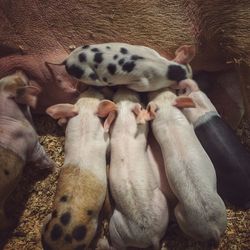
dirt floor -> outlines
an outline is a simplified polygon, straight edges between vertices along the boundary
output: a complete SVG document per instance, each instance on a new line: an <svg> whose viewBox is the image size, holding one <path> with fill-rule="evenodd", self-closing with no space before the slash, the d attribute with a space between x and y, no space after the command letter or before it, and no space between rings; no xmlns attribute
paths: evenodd
<svg viewBox="0 0 250 250"><path fill-rule="evenodd" d="M16 228L3 238L1 238L3 250L37 250L42 249L40 241L40 231L43 220L46 215L50 213L55 192L59 171L63 163L64 157L64 132L56 123L49 118L44 116L39 116L35 118L35 125L40 136L40 141L48 153L57 165L57 171L52 174L45 173L33 168L33 166L29 166L25 169L23 177L15 192L11 197L6 207L9 215L14 219L18 221ZM228 226L225 234L222 239L218 249L241 250L245 250L250 249L250 210L246 211L237 210L233 208L227 208ZM180 230L176 224L170 224L164 242L167 249L177 250L190 249L210 249L205 245L194 241L185 236ZM240 127L237 132L243 142L250 151L250 127L246 122L242 122Z"/></svg>

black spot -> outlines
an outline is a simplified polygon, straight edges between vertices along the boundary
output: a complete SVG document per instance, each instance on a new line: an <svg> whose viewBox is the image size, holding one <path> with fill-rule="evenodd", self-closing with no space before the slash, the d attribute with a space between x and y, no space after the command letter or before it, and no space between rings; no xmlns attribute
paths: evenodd
<svg viewBox="0 0 250 250"><path fill-rule="evenodd" d="M114 61L115 60L119 57L118 56L117 54L113 56Z"/></svg>
<svg viewBox="0 0 250 250"><path fill-rule="evenodd" d="M90 47L90 45L86 45L82 46L82 49L86 49Z"/></svg>
<svg viewBox="0 0 250 250"><path fill-rule="evenodd" d="M66 234L64 238L64 241L68 243L72 243L72 237L68 234Z"/></svg>
<svg viewBox="0 0 250 250"><path fill-rule="evenodd" d="M122 54L127 54L128 52L129 51L125 48L121 48L120 51Z"/></svg>
<svg viewBox="0 0 250 250"><path fill-rule="evenodd" d="M168 67L167 78L170 80L174 80L178 82L187 78L186 73L186 72L181 66L177 65L171 65Z"/></svg>
<svg viewBox="0 0 250 250"><path fill-rule="evenodd" d="M122 70L128 72L128 73L132 71L134 69L135 65L134 61L128 61L130 62L126 62L122 67Z"/></svg>
<svg viewBox="0 0 250 250"><path fill-rule="evenodd" d="M103 60L103 55L102 57L103 53L97 52L99 53L96 53L94 57L94 61L97 63L101 63Z"/></svg>
<svg viewBox="0 0 250 250"><path fill-rule="evenodd" d="M93 66L97 69L98 68L98 64L96 64Z"/></svg>
<svg viewBox="0 0 250 250"><path fill-rule="evenodd" d="M66 202L68 198L66 195L63 195L60 199L61 202Z"/></svg>
<svg viewBox="0 0 250 250"><path fill-rule="evenodd" d="M119 60L118 63L119 65L123 65L125 61L125 59L123 58Z"/></svg>
<svg viewBox="0 0 250 250"><path fill-rule="evenodd" d="M85 225L81 225L76 227L75 227L72 233L73 238L77 240L78 241L82 240L82 238L83 240L86 234L86 230L87 232Z"/></svg>
<svg viewBox="0 0 250 250"><path fill-rule="evenodd" d="M97 80L98 79L98 75L96 73L93 73L89 74L89 77L93 80Z"/></svg>
<svg viewBox="0 0 250 250"><path fill-rule="evenodd" d="M103 81L106 82L107 82L107 78L105 77L103 77Z"/></svg>
<svg viewBox="0 0 250 250"><path fill-rule="evenodd" d="M110 46L106 46L107 49L111 49L111 47Z"/></svg>
<svg viewBox="0 0 250 250"><path fill-rule="evenodd" d="M9 175L10 174L8 170L5 169L3 170L5 175Z"/></svg>
<svg viewBox="0 0 250 250"><path fill-rule="evenodd" d="M112 85L113 83L112 82L108 82L108 85Z"/></svg>
<svg viewBox="0 0 250 250"><path fill-rule="evenodd" d="M99 49L97 48L92 48L91 51L95 52L99 52Z"/></svg>
<svg viewBox="0 0 250 250"><path fill-rule="evenodd" d="M52 249L46 241L45 240L43 235L41 241L43 249L46 250L52 250Z"/></svg>
<svg viewBox="0 0 250 250"><path fill-rule="evenodd" d="M71 217L71 214L69 212L65 212L67 213L64 213L61 215L60 220L63 225L67 225L70 221Z"/></svg>
<svg viewBox="0 0 250 250"><path fill-rule="evenodd" d="M93 211L91 210L87 210L87 213L90 217L93 213Z"/></svg>
<svg viewBox="0 0 250 250"><path fill-rule="evenodd" d="M109 64L107 67L108 70L111 75L114 75L116 71L116 65L114 64Z"/></svg>
<svg viewBox="0 0 250 250"><path fill-rule="evenodd" d="M57 216L57 211L55 209L52 213L52 218L56 218Z"/></svg>
<svg viewBox="0 0 250 250"><path fill-rule="evenodd" d="M80 53L82 54L79 54L78 58L80 62L86 62L87 61L87 57L85 53Z"/></svg>
<svg viewBox="0 0 250 250"><path fill-rule="evenodd" d="M79 67L75 65L71 65L69 68L66 64L66 70L68 74L73 76L79 79L81 78L84 73L84 70L83 70Z"/></svg>
<svg viewBox="0 0 250 250"><path fill-rule="evenodd" d="M59 224L55 224L52 229L51 234L51 239L54 241L58 240L62 235L63 231L60 225Z"/></svg>
<svg viewBox="0 0 250 250"><path fill-rule="evenodd" d="M74 250L83 250L87 247L85 246L87 245L84 244L80 245L74 248Z"/></svg>
<svg viewBox="0 0 250 250"><path fill-rule="evenodd" d="M136 60L143 59L145 58L137 55L132 55L131 58L131 60Z"/></svg>

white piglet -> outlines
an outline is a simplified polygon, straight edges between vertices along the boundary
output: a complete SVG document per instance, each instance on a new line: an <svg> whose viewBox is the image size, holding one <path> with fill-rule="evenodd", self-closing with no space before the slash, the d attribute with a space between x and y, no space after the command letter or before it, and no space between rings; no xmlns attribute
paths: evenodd
<svg viewBox="0 0 250 250"><path fill-rule="evenodd" d="M66 129L65 138L65 161L59 177L52 214L49 219L44 228L42 237L42 241L44 249L58 249L62 250L79 249L86 249L94 237L97 229L99 214L104 202L107 189L106 162L106 154L109 143L109 135L105 132L100 119L96 114L99 104L104 97L97 91L90 88L81 94L75 105L69 104L57 104L47 109L47 113L57 120L58 118L60 123L64 123L69 119Z"/></svg>
<svg viewBox="0 0 250 250"><path fill-rule="evenodd" d="M165 232L168 222L168 209L166 199L159 187L149 160L147 152L147 144L148 122L146 122L148 115L146 110L142 109L138 95L131 90L119 89L113 99L115 103L108 101L104 101L100 106L99 115L105 117L108 115L115 119L114 123L111 129L111 135L110 139L111 147L110 179L110 189L116 206L110 221L109 229L112 245L117 249L125 249L129 246L144 248L151 246L155 249L159 249L159 243Z"/></svg>
<svg viewBox="0 0 250 250"><path fill-rule="evenodd" d="M218 245L221 234L225 231L227 222L225 205L220 197L217 193L216 186L216 176L214 168L211 161L202 147L195 134L192 125L188 122L186 118L179 109L173 106L176 98L175 94L167 89L161 91L150 93L149 96L150 102L147 108L152 121L152 128L154 136L160 145L164 160L166 173L170 186L178 201L174 211L178 223L182 230L188 235L198 240L207 241Z"/></svg>

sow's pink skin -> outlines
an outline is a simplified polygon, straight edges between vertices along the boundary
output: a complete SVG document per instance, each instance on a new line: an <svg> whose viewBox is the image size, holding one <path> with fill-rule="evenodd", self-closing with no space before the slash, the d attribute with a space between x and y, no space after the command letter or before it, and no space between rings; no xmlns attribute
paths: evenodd
<svg viewBox="0 0 250 250"><path fill-rule="evenodd" d="M212 161L216 171L218 192L224 200L234 205L244 208L250 208L250 154L242 145L232 129L220 117L214 106L206 95L201 91L199 89L195 81L190 80L180 82L180 87L187 89L190 94L188 95L195 104L195 108L185 108L181 109L183 113L194 127L195 133ZM178 107L182 108L183 97L177 97L175 105Z"/></svg>
<svg viewBox="0 0 250 250"><path fill-rule="evenodd" d="M59 104L51 106L47 109L47 113L62 124L67 124L65 134L65 161L59 177L52 214L47 217L47 221L44 225L42 236L42 242L44 249L58 249L62 250L83 249L87 249L96 234L98 223L99 214L103 205L107 190L106 159L106 155L109 144L109 136L106 132L102 124L101 120L97 115L98 106L104 97L101 93L91 87L81 94L75 104Z"/></svg>
<svg viewBox="0 0 250 250"><path fill-rule="evenodd" d="M115 202L115 209L110 221L109 231L112 245L116 249L125 249L130 246L142 248L152 247L152 249L159 249L159 243L165 232L168 222L168 209L166 199L160 188L160 184L157 179L151 166L147 152L148 115L146 110L142 109L138 95L134 91L122 88L120 88L114 96L113 101L103 101L98 113L100 116L107 117L107 123L103 125L109 127L113 120L115 120L110 130L111 155L110 170L110 175L109 179L112 196Z"/></svg>
<svg viewBox="0 0 250 250"><path fill-rule="evenodd" d="M202 147L195 134L192 125L188 122L186 118L179 109L173 106L176 95L167 89L156 92L149 93L150 102L148 105L148 111L152 120L151 124L153 133L160 146L164 160L165 169L169 184L174 194L178 200L174 210L177 221L181 229L188 235L198 240L204 241L208 241L214 244L218 244L221 236L225 231L227 222L226 217L226 211L224 203L217 193L216 188L216 177L214 168L211 161Z"/></svg>
<svg viewBox="0 0 250 250"><path fill-rule="evenodd" d="M39 88L32 87L27 85L27 81L22 74L19 73L0 79L0 229L10 226L3 210L5 201L16 186L22 173L25 163L29 162L40 168L50 168L54 167L54 164L46 154L43 148L39 143L37 134L30 122L31 120L27 105L35 108L37 96L40 92Z"/></svg>
<svg viewBox="0 0 250 250"><path fill-rule="evenodd" d="M98 44L88 45L76 48L67 58L62 64L64 64L68 73L86 84L101 86L125 85L129 88L136 91L152 91L175 84L184 79L192 77L191 67L187 64L193 59L195 53L194 47L185 45L180 47L176 52L176 57L171 61L161 56L153 49L143 46L134 45L123 43L104 43L102 44Z"/></svg>

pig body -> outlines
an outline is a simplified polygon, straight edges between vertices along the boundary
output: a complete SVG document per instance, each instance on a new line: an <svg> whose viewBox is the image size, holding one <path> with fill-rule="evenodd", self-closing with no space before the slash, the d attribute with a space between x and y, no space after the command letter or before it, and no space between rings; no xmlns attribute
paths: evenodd
<svg viewBox="0 0 250 250"><path fill-rule="evenodd" d="M95 235L98 222L99 213L103 205L107 189L106 162L106 153L109 142L108 134L104 132L104 130L100 120L96 113L98 105L103 97L100 93L92 89L87 89L79 98L73 108L73 113L78 110L79 114L69 119L66 129L65 140L65 161L59 177L52 214L49 218L43 230L42 241L44 248L49 247L53 249L60 249L64 250L71 249L85 249L90 243ZM56 105L49 108L47 111L51 116L57 119L67 117L65 106Z"/></svg>
<svg viewBox="0 0 250 250"><path fill-rule="evenodd" d="M191 67L188 65L183 65L174 61L170 61L160 55L154 50L144 46L132 45L124 43L106 43L102 44L88 45L75 49L64 62L67 72L78 79L87 84L101 86L127 85L127 87L136 91L150 91L155 90L172 85L177 82L192 76ZM190 50L186 45L185 50Z"/></svg>
<svg viewBox="0 0 250 250"><path fill-rule="evenodd" d="M0 171L0 229L4 228L8 225L6 216L3 209L5 201L16 186L22 174L25 163L29 162L41 168L49 168L54 166L53 163L46 154L42 146L40 145L37 134L30 122L29 112L23 113L20 106L27 106L22 99L22 104L17 103L25 94L25 93L29 88L25 79L18 75L13 75L1 79L0 84L1 88L0 93ZM22 109L28 109L28 107Z"/></svg>
<svg viewBox="0 0 250 250"><path fill-rule="evenodd" d="M144 248L148 247L152 245L155 249L159 249L159 242L165 232L168 221L168 212L166 199L160 189L149 162L146 150L147 142L147 136L148 124L137 124L135 116L132 110L139 101L138 96L132 91L122 89L115 95L114 100L117 104L117 117L111 131L111 148L110 179L110 189L116 205L114 212L111 218L109 230L112 243L116 249L124 249L129 246Z"/></svg>
<svg viewBox="0 0 250 250"><path fill-rule="evenodd" d="M36 107L35 111L40 113L42 112L44 113L47 107L59 103L72 103L79 93L76 86L77 84L75 80L67 74L63 67L56 66L52 65L46 65L45 61L57 60L61 60L68 54L64 52L59 53L55 50L47 53L34 55L21 55L9 56L0 58L0 77L4 77L13 73L17 70L21 71L26 75L30 82L31 86L38 86L42 90L39 96Z"/></svg>
<svg viewBox="0 0 250 250"><path fill-rule="evenodd" d="M196 89L196 91L192 91L189 95L197 106L194 108L185 108L182 110L189 121L193 124L196 135L212 161L216 171L217 179L218 192L223 199L234 205L247 208L250 208L250 169L249 165L250 159L250 154L242 145L232 129L221 119L215 108L207 96L202 91L197 90L195 81L191 81L191 90Z"/></svg>
<svg viewBox="0 0 250 250"><path fill-rule="evenodd" d="M154 136L160 145L164 160L167 177L171 188L178 200L175 210L175 214L178 224L185 233L198 240L211 241L218 243L221 235L226 230L226 214L225 205L217 193L216 188L216 175L212 164L196 137L192 127L180 110L172 106L176 96L168 90L163 91L150 94L150 102L148 108L151 112L155 112L155 118L152 122L152 128Z"/></svg>

